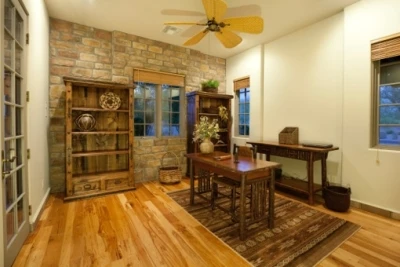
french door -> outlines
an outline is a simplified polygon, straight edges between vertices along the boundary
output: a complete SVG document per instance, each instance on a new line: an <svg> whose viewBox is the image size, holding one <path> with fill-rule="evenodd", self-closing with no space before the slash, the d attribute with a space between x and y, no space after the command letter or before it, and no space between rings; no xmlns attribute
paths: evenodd
<svg viewBox="0 0 400 267"><path fill-rule="evenodd" d="M29 216L27 186L27 165L26 144L27 140L26 131L26 45L27 17L18 0L0 0L3 6L2 37L2 80L1 105L2 109L1 134L1 153L2 161L1 168L2 174L1 187L3 199L1 201L2 206L3 230L4 264L0 262L0 265L11 266L26 238L29 233Z"/></svg>

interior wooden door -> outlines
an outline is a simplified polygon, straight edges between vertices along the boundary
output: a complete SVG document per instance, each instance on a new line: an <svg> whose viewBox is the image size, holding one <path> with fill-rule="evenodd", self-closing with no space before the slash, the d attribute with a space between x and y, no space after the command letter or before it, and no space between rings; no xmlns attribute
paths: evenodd
<svg viewBox="0 0 400 267"><path fill-rule="evenodd" d="M2 9L5 13L2 17L3 32L2 37L2 79L3 81L1 103L2 108L1 135L2 162L1 166L2 170L2 179L1 188L3 197L1 201L2 205L4 257L4 261L0 265L10 267L29 233L29 215L27 185L26 142L27 142L26 129L26 44L27 18L23 8L18 0L2 0Z"/></svg>

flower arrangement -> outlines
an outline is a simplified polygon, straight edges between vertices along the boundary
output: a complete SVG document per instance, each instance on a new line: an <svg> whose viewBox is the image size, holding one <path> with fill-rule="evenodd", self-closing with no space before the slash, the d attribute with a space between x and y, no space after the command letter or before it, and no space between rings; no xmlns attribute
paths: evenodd
<svg viewBox="0 0 400 267"><path fill-rule="evenodd" d="M204 116L202 116L201 118L200 116L200 120L199 124L195 124L195 128L193 134L193 142L202 141L208 138L212 138L219 139L219 133L218 135L219 129L218 120L213 118L212 122L210 122L208 117Z"/></svg>
<svg viewBox="0 0 400 267"><path fill-rule="evenodd" d="M229 117L228 116L227 108L225 106L221 105L218 107L219 111L219 115L221 119L221 120L226 121L227 121Z"/></svg>

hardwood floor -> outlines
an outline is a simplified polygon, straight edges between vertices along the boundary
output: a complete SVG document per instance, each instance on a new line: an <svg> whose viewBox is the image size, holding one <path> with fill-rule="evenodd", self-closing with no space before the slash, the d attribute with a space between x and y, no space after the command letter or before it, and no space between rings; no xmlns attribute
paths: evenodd
<svg viewBox="0 0 400 267"><path fill-rule="evenodd" d="M180 184L164 186L156 182L141 184L135 191L63 203L63 195L51 195L35 231L30 234L16 260L14 266L182 266L251 266L248 262L221 241L205 228L165 194L165 192L189 188L189 179L184 179ZM400 266L400 222L371 214L360 210L354 209L346 213L335 213L324 208L320 203L315 208L361 225L361 229L318 265L323 266Z"/></svg>

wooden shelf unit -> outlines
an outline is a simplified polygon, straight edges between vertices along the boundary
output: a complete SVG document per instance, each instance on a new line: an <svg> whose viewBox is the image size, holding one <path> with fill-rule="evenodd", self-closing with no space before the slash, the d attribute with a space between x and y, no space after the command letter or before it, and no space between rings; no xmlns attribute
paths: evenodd
<svg viewBox="0 0 400 267"><path fill-rule="evenodd" d="M114 83L64 77L66 88L66 189L65 200L69 200L135 189L133 153L133 86ZM118 96L121 101L120 107L116 109L103 108L100 103L100 97L104 94L111 92ZM87 131L80 129L75 119L84 113L93 116L96 123L94 129Z"/></svg>
<svg viewBox="0 0 400 267"><path fill-rule="evenodd" d="M214 150L223 152L230 153L231 141L231 123L232 125L231 117L231 100L234 96L225 94L203 92L199 91L194 91L186 94L187 100L187 153L195 153L199 152L199 143L193 143L193 133L195 125L199 123L201 115L209 118L209 120L218 119L221 130L219 133L220 139L224 144L216 144L218 140L214 139L212 141L214 144ZM220 119L218 107L222 105L227 108L227 111L230 115L228 121L224 122ZM189 176L189 159L187 162L187 171L186 175Z"/></svg>

